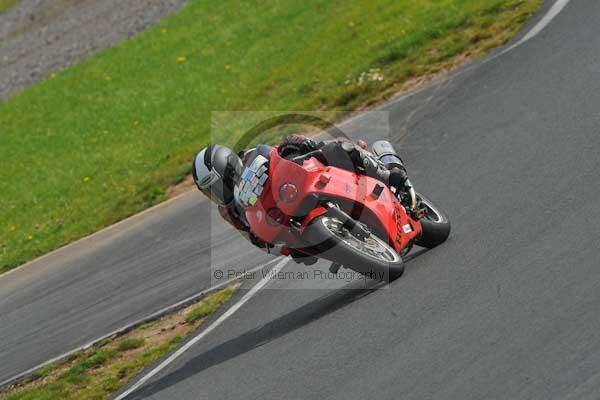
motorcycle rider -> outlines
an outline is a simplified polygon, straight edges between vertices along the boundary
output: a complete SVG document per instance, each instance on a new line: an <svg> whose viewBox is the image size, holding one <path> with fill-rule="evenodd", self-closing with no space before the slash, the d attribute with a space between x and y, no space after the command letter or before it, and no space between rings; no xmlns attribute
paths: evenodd
<svg viewBox="0 0 600 400"><path fill-rule="evenodd" d="M240 181L244 168L252 163L258 155L268 159L271 147L267 145L260 145L253 149L242 151L238 154L223 145L211 144L195 155L192 168L193 178L199 190L217 204L220 215L257 247L269 250L270 245L253 234L245 217L244 206L234 194L236 186ZM410 186L405 166L391 144L386 141L376 141L373 146L374 154L366 150L366 142L360 140L355 143L345 138L341 138L317 143L313 140L301 135L288 135L279 146L278 153L284 158L292 158L312 152L317 159L327 165L349 170L378 179L390 187L401 190ZM316 258L293 250L291 254L295 261L309 265L316 262Z"/></svg>

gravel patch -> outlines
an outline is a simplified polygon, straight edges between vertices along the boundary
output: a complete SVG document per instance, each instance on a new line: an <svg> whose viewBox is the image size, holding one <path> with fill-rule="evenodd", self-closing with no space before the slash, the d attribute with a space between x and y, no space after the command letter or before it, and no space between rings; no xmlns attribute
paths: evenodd
<svg viewBox="0 0 600 400"><path fill-rule="evenodd" d="M109 47L143 30L150 25L180 8L187 0L21 0L18 5L0 14L0 99L5 99L17 93L25 87L41 80L53 72L61 70L79 61L90 54Z"/></svg>

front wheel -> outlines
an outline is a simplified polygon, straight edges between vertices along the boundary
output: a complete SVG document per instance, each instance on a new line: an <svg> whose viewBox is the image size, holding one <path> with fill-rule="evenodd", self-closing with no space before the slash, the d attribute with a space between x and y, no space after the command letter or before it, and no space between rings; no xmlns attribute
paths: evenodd
<svg viewBox="0 0 600 400"><path fill-rule="evenodd" d="M339 219L326 214L314 219L304 232L303 237L311 245L309 251L316 256L336 262L344 266L374 279L385 281L392 281L400 277L405 269L401 257L392 247L372 233L367 238L360 238L353 235L349 231Z"/></svg>
<svg viewBox="0 0 600 400"><path fill-rule="evenodd" d="M446 241L450 233L451 227L449 219L447 215L427 198L421 194L417 193L421 208L424 209L424 216L420 220L422 231L421 235L415 240L415 244L427 248L433 248Z"/></svg>

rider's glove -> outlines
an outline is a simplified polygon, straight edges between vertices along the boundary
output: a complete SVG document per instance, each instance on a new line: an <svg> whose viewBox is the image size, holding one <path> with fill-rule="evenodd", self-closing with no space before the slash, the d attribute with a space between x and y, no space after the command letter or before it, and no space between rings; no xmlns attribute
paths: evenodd
<svg viewBox="0 0 600 400"><path fill-rule="evenodd" d="M296 156L306 154L313 151L318 149L318 147L314 140L310 139L303 135L295 134L291 134L284 138L281 144L279 151L281 156L285 158L295 157Z"/></svg>
<svg viewBox="0 0 600 400"><path fill-rule="evenodd" d="M405 188L407 184L410 184L408 178L406 171L398 167L394 167L388 171L390 171L389 180L389 186L400 188Z"/></svg>
<svg viewBox="0 0 600 400"><path fill-rule="evenodd" d="M315 141L309 138L305 138L305 139L301 146L301 150L305 153L308 153L314 151L318 149L318 147Z"/></svg>

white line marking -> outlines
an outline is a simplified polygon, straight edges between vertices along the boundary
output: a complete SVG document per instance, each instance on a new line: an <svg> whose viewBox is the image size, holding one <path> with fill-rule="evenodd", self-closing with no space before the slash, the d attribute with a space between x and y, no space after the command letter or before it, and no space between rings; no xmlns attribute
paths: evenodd
<svg viewBox="0 0 600 400"><path fill-rule="evenodd" d="M234 313L248 300L266 284L271 276L267 276L255 286L236 304L205 330L199 334L153 370L142 378L134 385L114 400L121 400L136 390L156 374L167 366L192 346ZM528 41L539 34L564 8L568 4L570 0L557 0L542 19L519 41L484 62L487 62L500 56L514 49ZM428 86L422 87L418 90L412 92L393 100L378 107L379 108L398 102L424 89ZM284 266L287 259L284 259L273 268L273 272L277 272ZM341 124L346 124L360 116L354 116Z"/></svg>
<svg viewBox="0 0 600 400"><path fill-rule="evenodd" d="M454 78L462 75L466 72L485 64L500 57L522 45L536 36L544 30L559 14L571 0L557 0L554 4L536 25L529 30L521 39L512 45L484 59L478 63L476 62L458 69L454 72L440 77L428 83L391 98L390 100L374 108L374 111L393 105L397 104L438 84L445 81L449 78ZM360 113L344 122L349 122L360 117Z"/></svg>
<svg viewBox="0 0 600 400"><path fill-rule="evenodd" d="M516 43L484 61L485 63L505 54L528 41L539 34L548 25L556 18L571 0L557 0L554 4L537 24L521 39ZM131 216L113 225L107 227L88 236L66 245L18 267L6 272L0 276L2 278L57 252L66 250L71 246L83 241L91 238L98 234L114 228L131 220L154 210L192 193L192 191L188 191L166 201L158 204L137 214ZM78 348L46 362L29 370L15 378L11 378L0 385L1 386L14 379L32 372L55 361L82 349L89 347L106 337L113 336L114 332L83 346ZM376 110L397 103L426 89L439 81L436 81L418 88L390 100L380 105L373 110ZM341 126L361 117L361 113L341 122ZM455 75L459 75L472 68L465 68ZM249 271L250 272L254 271L263 267L263 265ZM121 399L124 397L120 397L116 399Z"/></svg>
<svg viewBox="0 0 600 400"><path fill-rule="evenodd" d="M257 293L286 265L289 260L288 258L284 258L260 281L254 286L235 304L205 329L196 336L187 342L180 348L156 367L140 379L131 387L116 398L115 400L122 400L139 388L154 376L174 361L195 344L206 336L230 317L244 305L249 300Z"/></svg>
<svg viewBox="0 0 600 400"><path fill-rule="evenodd" d="M227 280L201 291L173 304L163 308L153 313L119 328L109 333L92 340L85 344L46 361L38 365L7 379L0 383L0 388L12 384L42 368L52 363L63 359L75 353L89 348L101 341L105 339L129 330L147 321L151 321L177 309L185 304L201 297L220 288L228 285L242 278L241 276L233 278ZM246 273L251 273L267 267L272 264L279 262L286 257L281 256L246 271Z"/></svg>
<svg viewBox="0 0 600 400"><path fill-rule="evenodd" d="M563 10L570 0L557 0L542 19L520 40L501 53L501 54L509 51L517 47L531 39L536 36Z"/></svg>
<svg viewBox="0 0 600 400"><path fill-rule="evenodd" d="M190 190L147 209L137 214L135 214L82 238L58 248L37 258L10 270L0 275L0 279L6 276L41 260L60 251L65 251L70 247L84 241L92 238L98 234L106 232L147 213L163 207L170 203L194 192ZM557 0L554 4L539 22L520 40L516 43L484 61L485 63L505 54L528 41L540 33L564 8L571 0ZM439 82L439 79L435 81L400 95L374 108L374 111L399 102L424 90ZM345 125L356 119L360 118L361 114L358 114L340 123L340 125ZM455 76L461 75L464 72L471 69L467 67L457 73Z"/></svg>

